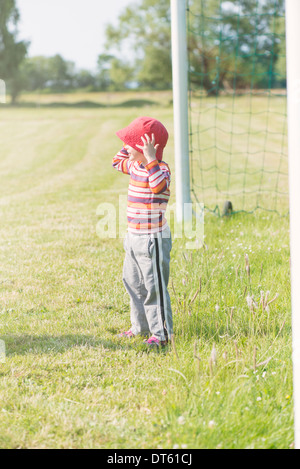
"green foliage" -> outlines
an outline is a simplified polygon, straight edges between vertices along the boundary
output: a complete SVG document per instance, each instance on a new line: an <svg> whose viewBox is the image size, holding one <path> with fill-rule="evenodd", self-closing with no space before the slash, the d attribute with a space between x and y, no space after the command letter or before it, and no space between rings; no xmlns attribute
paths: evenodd
<svg viewBox="0 0 300 469"><path fill-rule="evenodd" d="M43 90L47 89L51 91L62 91L73 90L79 88L86 88L90 87L92 89L97 88L97 78L94 74L87 70L77 70L74 63L66 60L58 54L52 57L37 56L25 59L20 68L19 74L21 79L20 86L22 90L29 91Z"/></svg>
<svg viewBox="0 0 300 469"><path fill-rule="evenodd" d="M125 88L127 83L131 81L133 76L133 69L130 65L115 58L112 58L110 65L110 72L111 88L115 90L121 90Z"/></svg>
<svg viewBox="0 0 300 469"><path fill-rule="evenodd" d="M75 67L74 63L65 60L58 54L49 59L49 76L48 81L50 82L51 86L54 90L56 89L61 90L72 87L72 80L74 75Z"/></svg>
<svg viewBox="0 0 300 469"><path fill-rule="evenodd" d="M17 38L17 24L19 20L19 13L15 4L15 0L1 0L0 7L0 77L6 81L8 85L8 88L12 95L12 102L16 100L20 85L22 81L19 74L19 68L27 52L28 43L24 41L19 41Z"/></svg>
<svg viewBox="0 0 300 469"><path fill-rule="evenodd" d="M137 75L137 79L141 86L153 89L160 89L171 88L172 80L171 70L172 68L170 53L169 49L149 44L145 49L145 55L144 59L139 61L137 68L139 71Z"/></svg>
<svg viewBox="0 0 300 469"><path fill-rule="evenodd" d="M189 7L191 14L189 20L189 38L190 76L191 83L204 88L208 95L217 95L221 89L272 88L279 83L276 72L276 67L279 51L283 51L284 39L284 0L269 0L265 1L255 0L239 0L239 2L227 2L202 0L198 1L190 0ZM281 75L281 82L285 77Z"/></svg>
<svg viewBox="0 0 300 469"><path fill-rule="evenodd" d="M119 17L119 21L116 27L109 25L106 30L106 50L112 54L115 49L122 51L127 51L128 61L128 65L134 69L133 81L137 81L141 86L145 86L153 89L159 89L170 88L171 84L171 53L170 30L170 10L169 1L165 0L158 2L154 0L144 0L137 4L133 4L127 7Z"/></svg>
<svg viewBox="0 0 300 469"><path fill-rule="evenodd" d="M98 68L98 78L100 85L101 89L104 90L108 89L111 83L110 72L111 63L114 58L114 56L109 54L103 54L105 53L98 55L98 62L97 60Z"/></svg>
<svg viewBox="0 0 300 469"><path fill-rule="evenodd" d="M277 51L278 51L277 59L275 62L275 66L276 80L275 84L284 87L286 86L286 48L285 25L285 17L281 17L276 20L276 29L278 36L280 40Z"/></svg>
<svg viewBox="0 0 300 469"><path fill-rule="evenodd" d="M170 0L137 0L126 7L119 17L117 25L108 25L106 29L106 45L98 59L98 70L96 74L86 71L76 71L73 63L63 59L59 54L52 58L38 57L31 58L22 64L26 52L27 44L23 41L16 41L16 27L19 16L13 0L3 0L1 4L0 21L0 76L4 79L10 78L10 89L15 99L22 89L31 91L46 88L55 91L61 91L87 87L91 90L121 90L130 87L138 87L152 89L171 89L172 80ZM285 85L284 0L240 0L236 2L216 0L189 0L188 39L190 81L193 87L203 88L208 95L217 95L221 89L271 88Z"/></svg>
<svg viewBox="0 0 300 469"><path fill-rule="evenodd" d="M285 77L280 67L284 54L284 0L242 0L235 2L216 0L191 0L187 3L190 14L188 20L188 40L190 80L194 86L204 88L208 95L217 95L221 89L269 88L285 85ZM171 84L171 45L170 2L166 0L159 2L152 0L142 0L127 7L119 17L117 26L109 25L106 30L106 52L117 56L114 51L126 51L129 63L133 65L135 72L134 78L141 86L156 89L169 88Z"/></svg>

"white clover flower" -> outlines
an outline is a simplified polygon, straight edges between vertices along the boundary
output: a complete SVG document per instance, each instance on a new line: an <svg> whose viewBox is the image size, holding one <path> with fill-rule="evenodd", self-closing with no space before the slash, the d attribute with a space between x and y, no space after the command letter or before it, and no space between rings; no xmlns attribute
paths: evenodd
<svg viewBox="0 0 300 469"><path fill-rule="evenodd" d="M208 428L212 428L211 429L215 426L215 424L214 420L212 420L208 422Z"/></svg>
<svg viewBox="0 0 300 469"><path fill-rule="evenodd" d="M246 298L247 304L250 309L252 305L252 297L248 294Z"/></svg>
<svg viewBox="0 0 300 469"><path fill-rule="evenodd" d="M181 425L185 424L185 417L183 416L179 416L177 420L178 424Z"/></svg>

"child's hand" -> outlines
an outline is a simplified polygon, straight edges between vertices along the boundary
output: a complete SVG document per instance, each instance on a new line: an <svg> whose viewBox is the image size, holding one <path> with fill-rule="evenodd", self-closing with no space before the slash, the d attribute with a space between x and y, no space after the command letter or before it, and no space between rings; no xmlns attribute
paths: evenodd
<svg viewBox="0 0 300 469"><path fill-rule="evenodd" d="M156 151L159 145L160 144L155 144L155 138L153 133L150 140L150 138L147 133L146 135L145 133L145 138L141 136L142 141L144 145L143 146L139 145L136 145L136 147L140 148L143 152L144 155L148 162L148 163L156 159Z"/></svg>

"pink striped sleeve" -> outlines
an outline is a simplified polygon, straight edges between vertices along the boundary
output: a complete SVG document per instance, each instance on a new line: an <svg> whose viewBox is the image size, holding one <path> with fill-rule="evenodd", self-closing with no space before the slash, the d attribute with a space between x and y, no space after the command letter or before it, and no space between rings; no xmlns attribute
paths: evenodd
<svg viewBox="0 0 300 469"><path fill-rule="evenodd" d="M171 175L169 167L166 163L160 163L156 160L153 160L145 166L145 167L148 172L149 186L152 192L156 194L159 194L165 191L169 188Z"/></svg>
<svg viewBox="0 0 300 469"><path fill-rule="evenodd" d="M123 148L120 152L119 151L115 157L114 157L112 162L112 166L119 171L124 173L125 174L130 175L130 169L132 164L129 160L128 156L128 152Z"/></svg>

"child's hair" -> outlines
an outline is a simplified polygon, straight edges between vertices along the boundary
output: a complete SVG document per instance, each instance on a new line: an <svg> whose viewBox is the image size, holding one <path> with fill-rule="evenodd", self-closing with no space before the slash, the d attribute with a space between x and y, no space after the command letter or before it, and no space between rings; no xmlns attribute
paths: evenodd
<svg viewBox="0 0 300 469"><path fill-rule="evenodd" d="M168 133L166 129L162 123L156 119L144 116L137 118L133 121L126 127L116 132L116 135L126 144L130 146L140 152L142 151L135 145L141 145L141 137L148 133L150 139L152 134L154 134L155 140L155 144L159 144L156 152L156 156L157 160L162 160L163 150L167 143L168 139Z"/></svg>

